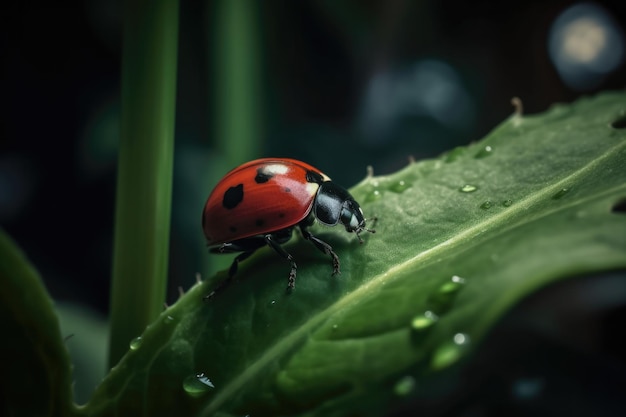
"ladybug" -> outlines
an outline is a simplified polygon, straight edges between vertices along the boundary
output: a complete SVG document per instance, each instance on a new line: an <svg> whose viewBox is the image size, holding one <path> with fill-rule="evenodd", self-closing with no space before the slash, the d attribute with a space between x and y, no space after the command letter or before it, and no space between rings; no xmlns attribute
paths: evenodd
<svg viewBox="0 0 626 417"><path fill-rule="evenodd" d="M372 233L376 231L366 228L366 220L359 205L347 190L333 182L329 177L313 166L294 159L278 158L263 158L246 163L230 171L216 186L206 201L202 217L202 227L211 253L238 253L230 267L227 279L205 298L210 298L219 290L228 284L237 271L239 263L249 257L258 249L267 245L292 264L288 277L287 293L293 290L295 285L297 266L293 257L281 246L290 239L295 228L299 228L303 237L313 243L316 248L332 258L333 276L340 273L339 258L330 245L312 234L307 229L316 221L327 226L343 225L347 232L354 232L361 244L360 232L365 231Z"/></svg>

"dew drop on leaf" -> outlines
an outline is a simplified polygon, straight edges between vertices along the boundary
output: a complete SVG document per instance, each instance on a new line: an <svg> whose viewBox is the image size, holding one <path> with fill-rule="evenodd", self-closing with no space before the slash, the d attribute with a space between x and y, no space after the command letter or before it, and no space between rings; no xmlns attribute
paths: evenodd
<svg viewBox="0 0 626 417"><path fill-rule="evenodd" d="M503 201L502 202L502 206L506 207L510 207L512 205L513 201L511 199L507 199Z"/></svg>
<svg viewBox="0 0 626 417"><path fill-rule="evenodd" d="M466 334L462 333L458 333L453 336L453 342L457 345L465 345L469 344L469 336Z"/></svg>
<svg viewBox="0 0 626 417"><path fill-rule="evenodd" d="M135 350L139 349L142 343L142 338L143 337L139 336L130 341L129 346L131 350Z"/></svg>
<svg viewBox="0 0 626 417"><path fill-rule="evenodd" d="M381 198L383 196L382 195L379 190L375 189L372 192L368 193L365 199L366 202L370 202L375 201Z"/></svg>
<svg viewBox="0 0 626 417"><path fill-rule="evenodd" d="M403 397L409 395L415 389L416 383L415 378L411 376L405 376L396 382L394 389L394 393L398 396Z"/></svg>
<svg viewBox="0 0 626 417"><path fill-rule="evenodd" d="M464 284L465 282L465 278L459 277L461 276L454 275L451 279L452 282L459 284Z"/></svg>
<svg viewBox="0 0 626 417"><path fill-rule="evenodd" d="M468 193L476 191L478 188L478 187L468 184L466 184L459 188L459 191L466 193Z"/></svg>
<svg viewBox="0 0 626 417"><path fill-rule="evenodd" d="M441 294L454 294L458 292L461 288L464 283L463 281L452 281L444 284L439 288L438 293Z"/></svg>
<svg viewBox="0 0 626 417"><path fill-rule="evenodd" d="M493 154L493 149L491 146L487 145L477 152L474 157L477 159L481 159L491 155Z"/></svg>
<svg viewBox="0 0 626 417"><path fill-rule="evenodd" d="M203 373L197 373L196 376L197 380L206 386L211 388L215 388L213 384L207 376Z"/></svg>
<svg viewBox="0 0 626 417"><path fill-rule="evenodd" d="M438 321L438 316L433 312L428 310L424 313L414 317L411 322L411 328L415 331L421 332L429 328Z"/></svg>
<svg viewBox="0 0 626 417"><path fill-rule="evenodd" d="M450 309L458 293L463 287L465 284L465 279L455 274L451 279L443 284L430 295L427 301L430 309L439 314L442 314Z"/></svg>
<svg viewBox="0 0 626 417"><path fill-rule="evenodd" d="M398 193L402 193L403 192L407 189L411 187L411 184L403 180L401 180L389 186L390 191Z"/></svg>
<svg viewBox="0 0 626 417"><path fill-rule="evenodd" d="M570 190L570 188L562 188L551 197L556 200L560 199L566 195Z"/></svg>
<svg viewBox="0 0 626 417"><path fill-rule="evenodd" d="M201 396L207 392L214 387L213 383L210 380L203 372L187 376L183 381L183 388L190 396L195 397Z"/></svg>
<svg viewBox="0 0 626 417"><path fill-rule="evenodd" d="M431 366L433 369L438 370L448 367L458 361L468 349L470 342L469 335L462 333L458 333L453 336L451 341L445 342L443 345L436 349L432 357Z"/></svg>
<svg viewBox="0 0 626 417"><path fill-rule="evenodd" d="M490 209L493 205L493 204L490 200L486 200L488 201L483 202L480 206L481 209L486 210Z"/></svg>
<svg viewBox="0 0 626 417"><path fill-rule="evenodd" d="M165 324L170 324L174 322L175 321L174 317L173 317L169 315L167 316L166 316L164 320Z"/></svg>

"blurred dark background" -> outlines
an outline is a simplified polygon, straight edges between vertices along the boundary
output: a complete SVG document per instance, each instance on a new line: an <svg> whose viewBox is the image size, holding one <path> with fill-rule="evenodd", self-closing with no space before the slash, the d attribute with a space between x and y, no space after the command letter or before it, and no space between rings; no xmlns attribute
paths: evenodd
<svg viewBox="0 0 626 417"><path fill-rule="evenodd" d="M579 3L570 1L480 2L454 1L332 1L250 1L250 25L241 28L253 42L250 73L257 78L249 92L253 115L255 139L251 157L288 156L308 161L348 187L362 179L368 164L380 175L406 165L409 155L421 160L481 138L512 113L511 97L521 97L526 113L545 111L554 102L569 102L582 95L608 89L622 89L626 84L624 67L626 1ZM122 8L120 2L93 0L71 6L48 2L4 2L2 8L2 116L0 144L0 223L34 262L55 300L90 306L104 316L107 312L111 261L116 155L120 115L120 62L122 38ZM174 192L171 244L169 303L175 299L178 285L187 289L206 265L200 222L201 207L218 177L207 175L207 164L220 160L224 172L242 161L225 161L220 154L219 124L222 110L219 67L224 55L218 45L237 45L227 32L221 32L220 2L182 2L181 6Z"/></svg>

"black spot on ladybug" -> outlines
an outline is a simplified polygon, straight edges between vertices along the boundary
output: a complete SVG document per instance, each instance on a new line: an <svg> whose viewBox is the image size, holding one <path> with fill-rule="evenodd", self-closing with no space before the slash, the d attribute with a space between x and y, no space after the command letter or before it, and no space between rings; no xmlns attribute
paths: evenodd
<svg viewBox="0 0 626 417"><path fill-rule="evenodd" d="M284 192L289 193L291 192L291 189L289 187L285 187L283 190Z"/></svg>
<svg viewBox="0 0 626 417"><path fill-rule="evenodd" d="M238 227L232 226L229 227L230 232L235 233L236 233L238 229L236 228Z"/></svg>
<svg viewBox="0 0 626 417"><path fill-rule="evenodd" d="M306 175L306 181L310 183L315 183L320 184L324 181L323 176L319 173L311 170L307 170Z"/></svg>
<svg viewBox="0 0 626 417"><path fill-rule="evenodd" d="M222 205L227 209L232 209L242 202L244 194L243 189L243 184L238 184L237 186L231 187L224 193Z"/></svg>
<svg viewBox="0 0 626 417"><path fill-rule="evenodd" d="M262 227L265 223L266 222L262 219L260 218L256 220L255 225L258 227Z"/></svg>
<svg viewBox="0 0 626 417"><path fill-rule="evenodd" d="M255 182L258 184L265 183L269 181L274 175L272 172L265 171L263 167L257 169L257 174L255 177Z"/></svg>

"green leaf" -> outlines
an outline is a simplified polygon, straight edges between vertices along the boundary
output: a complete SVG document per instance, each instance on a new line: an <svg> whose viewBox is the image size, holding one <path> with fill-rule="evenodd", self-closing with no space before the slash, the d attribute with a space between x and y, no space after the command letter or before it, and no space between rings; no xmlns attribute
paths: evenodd
<svg viewBox="0 0 626 417"><path fill-rule="evenodd" d="M37 273L29 264L24 256L4 232L0 228L0 332L2 339L0 346L0 376L0 391L2 398L0 402L0 416L26 416L71 415L77 411L71 402L71 374L69 356L60 332L58 320L51 301Z"/></svg>
<svg viewBox="0 0 626 417"><path fill-rule="evenodd" d="M330 261L300 238L286 246L299 264L297 287L293 295L284 294L288 265L267 248L243 263L237 280L208 304L201 301L224 272L207 284L196 285L146 330L140 348L129 352L100 387L88 407L108 415L121 410L148 414L251 415L333 415L376 414L417 384L427 385L432 378L473 351L496 321L518 301L544 285L567 277L626 267L626 217L616 206L626 198L626 133L623 129L626 106L626 94L609 93L567 106L559 105L540 116L513 116L478 144L456 149L438 159L414 163L398 173L384 177L368 177L352 190L367 216L379 216L376 235L368 235L361 247L352 235L319 227L315 232L334 246L342 261L342 276L331 277ZM214 388L194 378L201 372Z"/></svg>
<svg viewBox="0 0 626 417"><path fill-rule="evenodd" d="M351 190L368 216L378 216L377 234L365 236L363 245L344 231L317 227L315 234L332 244L342 260L342 275L332 278L330 260L300 238L285 246L299 264L297 287L291 295L284 294L289 265L267 248L244 262L234 283L206 304L202 299L226 273L194 286L150 326L103 381L81 413L94 416L121 415L311 416L379 415L421 387L436 386L441 375L464 366L479 349L487 333L519 301L548 284L571 277L626 268L626 248L626 93L608 93L567 106L559 105L542 115L510 118L479 143L454 150L438 159L414 163L390 177L369 177ZM4 282L24 265L5 269L6 245L2 243L2 287L3 325L12 335L21 332L24 315L50 316L48 300L22 300L9 294L25 294L32 285L16 275L8 287ZM62 392L53 403L70 413L66 357L57 355L58 368L48 368L40 377L46 382L60 368L57 389ZM52 343L59 347L58 324L43 330L37 321L32 338L15 339L22 346L41 346L50 330ZM42 353L6 352L26 361Z"/></svg>

